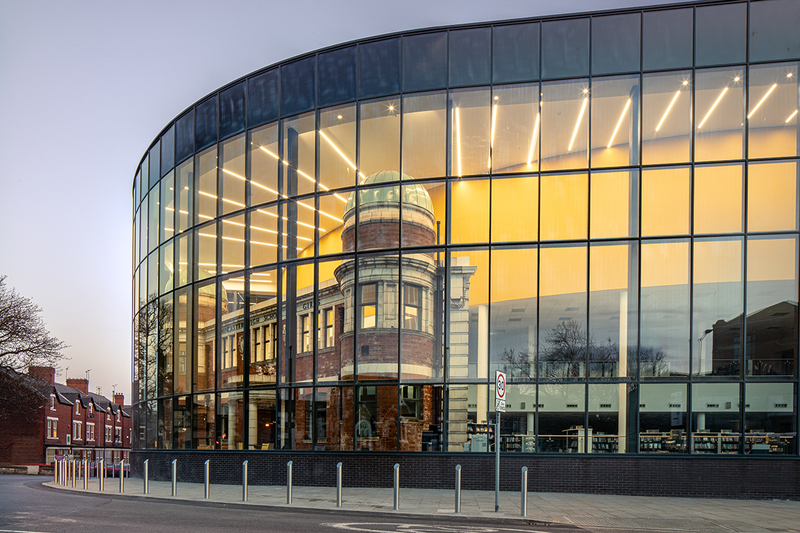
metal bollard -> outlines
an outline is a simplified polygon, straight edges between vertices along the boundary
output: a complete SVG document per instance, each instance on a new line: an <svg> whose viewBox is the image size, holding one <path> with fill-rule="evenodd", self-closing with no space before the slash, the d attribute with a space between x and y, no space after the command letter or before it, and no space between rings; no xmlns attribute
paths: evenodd
<svg viewBox="0 0 800 533"><path fill-rule="evenodd" d="M400 473L399 475L400 465L396 463L393 468L394 472L394 494L393 499L394 503L393 508L395 511L399 510L399 501L400 503L399 489Z"/></svg>
<svg viewBox="0 0 800 533"><path fill-rule="evenodd" d="M206 460L204 463L204 499L209 499L210 495L210 460Z"/></svg>
<svg viewBox="0 0 800 533"><path fill-rule="evenodd" d="M342 507L342 462L338 462L336 466L337 479L336 484L336 507Z"/></svg>
<svg viewBox="0 0 800 533"><path fill-rule="evenodd" d="M149 494L149 458L143 462L143 490L144 494Z"/></svg>
<svg viewBox="0 0 800 533"><path fill-rule="evenodd" d="M58 462L56 461L54 461L54 474L53 483L56 484L57 484L58 480Z"/></svg>
<svg viewBox="0 0 800 533"><path fill-rule="evenodd" d="M100 492L103 492L104 490L105 470L104 459L101 459L98 463L98 487Z"/></svg>
<svg viewBox="0 0 800 533"><path fill-rule="evenodd" d="M177 492L177 459L172 461L171 465L172 487L172 496L176 496Z"/></svg>
<svg viewBox="0 0 800 533"><path fill-rule="evenodd" d="M248 502L248 460L244 460L242 467L242 485L243 495L242 493L243 502Z"/></svg>
<svg viewBox="0 0 800 533"><path fill-rule="evenodd" d="M122 493L124 492L124 460L123 458L120 462L119 492Z"/></svg>
<svg viewBox="0 0 800 533"><path fill-rule="evenodd" d="M90 461L88 460L84 460L83 465L84 465L83 478L83 487L85 491L89 488L90 468Z"/></svg>
<svg viewBox="0 0 800 533"><path fill-rule="evenodd" d="M292 504L292 468L293 462L289 461L287 464L287 504Z"/></svg>
<svg viewBox="0 0 800 533"><path fill-rule="evenodd" d="M76 473L80 473L80 467L78 467L75 460L73 458L71 467L72 473L71 471L72 483L72 488L76 488L77 482L76 477Z"/></svg>
<svg viewBox="0 0 800 533"><path fill-rule="evenodd" d="M455 513L461 513L461 465L456 465L455 470Z"/></svg>
<svg viewBox="0 0 800 533"><path fill-rule="evenodd" d="M527 467L522 467L521 472L521 516L526 518L527 514L527 477L528 471Z"/></svg>

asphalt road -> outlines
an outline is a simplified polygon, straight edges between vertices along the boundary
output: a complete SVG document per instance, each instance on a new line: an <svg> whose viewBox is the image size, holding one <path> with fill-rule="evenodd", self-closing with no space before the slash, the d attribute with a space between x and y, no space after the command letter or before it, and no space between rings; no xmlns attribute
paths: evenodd
<svg viewBox="0 0 800 533"><path fill-rule="evenodd" d="M571 533L581 530L563 526L547 527L516 522L485 522L452 517L440 518L409 517L400 515L288 509L192 502L172 502L127 498L109 495L87 495L70 493L41 486L49 478L37 476L20 476L0 475L0 533L14 532L69 533L167 532L172 533L187 532L195 533L225 531L249 532L344 533L348 531L384 533L394 532L413 533L510 533L514 532Z"/></svg>

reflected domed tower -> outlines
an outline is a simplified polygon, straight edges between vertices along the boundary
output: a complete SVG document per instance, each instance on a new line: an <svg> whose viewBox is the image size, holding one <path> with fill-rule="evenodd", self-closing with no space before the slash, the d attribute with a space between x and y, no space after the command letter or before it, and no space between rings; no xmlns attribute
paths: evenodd
<svg viewBox="0 0 800 533"><path fill-rule="evenodd" d="M434 324L437 313L434 308L436 285L436 266L432 252L423 251L418 253L404 253L401 260L396 252L359 256L356 276L355 260L345 261L336 269L335 274L345 301L345 318L341 341L343 379L348 379L356 373L361 378L397 378L399 328L402 328L401 353L403 378L431 378L434 374ZM359 251L386 248L397 248L402 239L403 248L433 246L437 244L436 223L431 198L423 185L414 183L413 178L395 171L381 171L368 176L361 185L362 189L349 195L343 216L344 224L342 233L343 251L353 253L357 241ZM354 342L357 346L356 356L358 368L354 368L353 353ZM370 187L384 183L392 185Z"/></svg>

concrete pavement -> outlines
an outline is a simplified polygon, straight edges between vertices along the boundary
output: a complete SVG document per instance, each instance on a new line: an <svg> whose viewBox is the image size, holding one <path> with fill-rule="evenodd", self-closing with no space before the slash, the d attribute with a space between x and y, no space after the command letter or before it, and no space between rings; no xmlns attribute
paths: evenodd
<svg viewBox="0 0 800 533"><path fill-rule="evenodd" d="M747 500L650 497L549 493L529 493L527 500L527 517L521 517L521 496L519 492L500 492L500 513L494 511L495 498L494 491L466 491L462 492L461 517L501 519L511 521L572 525L590 530L673 531L716 533L744 532L749 533L800 533L800 502ZM400 511L393 511L393 490L377 488L350 488L344 487L342 510L381 514L387 521L394 515L454 517L455 496L453 490L400 488ZM215 503L328 510L336 510L336 496L334 487L293 487L292 505L286 505L286 486L249 486L248 502L242 502L242 486L214 484L210 486L210 501ZM200 502L204 501L204 486L200 483L178 483L176 496L171 496L171 482L150 481L149 494L143 495L143 479L133 478L125 480L124 496ZM49 481L45 486L84 493L99 494L97 479L90 479L89 488L84 491L82 481L78 481L79 488L64 487ZM104 495L119 495L119 479L106 479Z"/></svg>

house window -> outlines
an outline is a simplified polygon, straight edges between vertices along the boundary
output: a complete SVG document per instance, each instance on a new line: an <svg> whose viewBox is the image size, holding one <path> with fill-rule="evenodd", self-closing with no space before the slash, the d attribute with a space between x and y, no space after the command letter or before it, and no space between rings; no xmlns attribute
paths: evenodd
<svg viewBox="0 0 800 533"><path fill-rule="evenodd" d="M369 283L367 284L362 284L360 288L360 302L359 306L360 326L363 329L376 327L377 293L377 283Z"/></svg>
<svg viewBox="0 0 800 533"><path fill-rule="evenodd" d="M263 361L264 357L263 348L264 348L263 341L263 327L258 327L253 329L253 339L254 347L253 351L255 355L255 361Z"/></svg>
<svg viewBox="0 0 800 533"><path fill-rule="evenodd" d="M80 422L75 421L74 423L73 421L73 426L72 439L75 441L81 440L82 423Z"/></svg>
<svg viewBox="0 0 800 533"><path fill-rule="evenodd" d="M76 404L76 415L80 415L80 400L77 400L75 406Z"/></svg>
<svg viewBox="0 0 800 533"><path fill-rule="evenodd" d="M401 387L401 396L400 413L402 417L421 418L421 386L406 385Z"/></svg>
<svg viewBox="0 0 800 533"><path fill-rule="evenodd" d="M420 286L406 284L404 287L404 328L407 329L417 330L421 329L422 307L422 290Z"/></svg>
<svg viewBox="0 0 800 533"><path fill-rule="evenodd" d="M87 423L86 438L87 441L94 441L95 439L95 434L94 430L95 428L95 424L91 423Z"/></svg>
<svg viewBox="0 0 800 533"><path fill-rule="evenodd" d="M224 337L223 340L223 368L230 368L231 366L232 337Z"/></svg>
<svg viewBox="0 0 800 533"><path fill-rule="evenodd" d="M112 438L112 426L106 425L105 428L105 442L111 442Z"/></svg>
<svg viewBox="0 0 800 533"><path fill-rule="evenodd" d="M54 439L58 438L57 431L57 424L58 420L54 418L49 418L48 416L47 421L47 438Z"/></svg>
<svg viewBox="0 0 800 533"><path fill-rule="evenodd" d="M326 347L334 347L334 315L333 310L334 309L330 308L325 311L325 339Z"/></svg>
<svg viewBox="0 0 800 533"><path fill-rule="evenodd" d="M119 410L116 415L116 421L119 422L120 420L120 415Z"/></svg>
<svg viewBox="0 0 800 533"><path fill-rule="evenodd" d="M122 439L122 428L118 427L114 427L114 442L118 444L120 444Z"/></svg>
<svg viewBox="0 0 800 533"><path fill-rule="evenodd" d="M311 319L312 315L308 314L301 317L302 333L302 352L307 352L311 351L310 340L311 323Z"/></svg>
<svg viewBox="0 0 800 533"><path fill-rule="evenodd" d="M92 417L94 416L93 409L93 404L90 403L89 406L89 416Z"/></svg>
<svg viewBox="0 0 800 533"><path fill-rule="evenodd" d="M55 395L50 395L50 410L55 410L55 404L56 398L55 400Z"/></svg>

